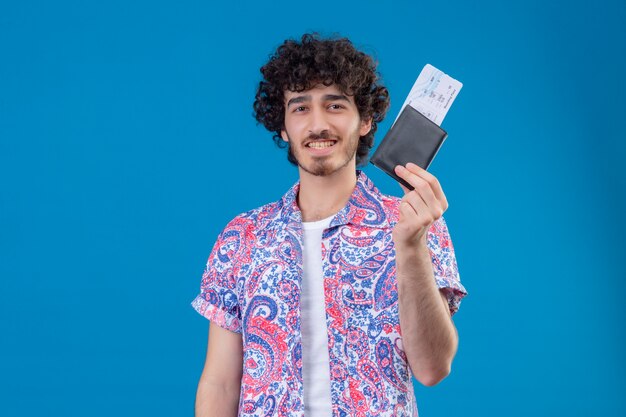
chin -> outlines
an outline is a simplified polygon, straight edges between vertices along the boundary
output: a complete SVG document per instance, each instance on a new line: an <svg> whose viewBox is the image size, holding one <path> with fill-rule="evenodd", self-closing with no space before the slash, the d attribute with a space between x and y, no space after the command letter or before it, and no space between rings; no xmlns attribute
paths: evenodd
<svg viewBox="0 0 626 417"><path fill-rule="evenodd" d="M298 166L304 171L312 175L320 177L323 176L329 176L338 172L348 167L355 158L355 156L351 157L353 158L348 159L343 163L334 165L329 161L317 162L313 162L307 165L301 164L298 160Z"/></svg>

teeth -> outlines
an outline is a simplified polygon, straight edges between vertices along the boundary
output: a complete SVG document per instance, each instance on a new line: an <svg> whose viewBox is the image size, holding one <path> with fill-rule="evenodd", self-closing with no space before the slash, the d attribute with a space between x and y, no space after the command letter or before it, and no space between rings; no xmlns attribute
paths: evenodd
<svg viewBox="0 0 626 417"><path fill-rule="evenodd" d="M323 142L312 142L308 144L308 147L319 149L325 148L334 145L334 142L332 141L325 141Z"/></svg>

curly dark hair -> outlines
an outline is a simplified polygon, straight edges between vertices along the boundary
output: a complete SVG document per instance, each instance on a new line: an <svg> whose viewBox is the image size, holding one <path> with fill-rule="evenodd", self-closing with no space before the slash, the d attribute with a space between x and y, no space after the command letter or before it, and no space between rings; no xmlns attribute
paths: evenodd
<svg viewBox="0 0 626 417"><path fill-rule="evenodd" d="M369 151L373 145L377 124L383 120L389 107L389 92L380 82L380 77L376 70L377 63L368 55L357 50L348 38L322 39L318 33L303 34L300 42L290 39L280 45L264 66L260 70L264 79L259 84L253 106L255 119L273 133L274 142L281 148L288 146L279 135L284 128L285 109L284 104L284 92L287 90L299 92L307 90L320 83L329 86L334 84L345 94L353 96L361 120L373 119L370 132L360 138L356 154L356 165L360 166L367 163ZM298 164L289 148L288 159L293 165Z"/></svg>

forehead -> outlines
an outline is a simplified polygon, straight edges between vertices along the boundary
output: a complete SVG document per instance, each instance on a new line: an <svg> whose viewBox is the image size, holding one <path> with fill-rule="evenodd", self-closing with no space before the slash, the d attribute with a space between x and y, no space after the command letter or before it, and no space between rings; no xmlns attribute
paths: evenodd
<svg viewBox="0 0 626 417"><path fill-rule="evenodd" d="M328 95L339 96L345 96L350 102L354 102L353 97L343 93L336 84L332 84L326 87L324 84L318 84L313 87L307 90L302 91L298 92L289 90L285 90L284 95L285 103L289 100L295 97L304 96L308 96L313 100L321 98Z"/></svg>

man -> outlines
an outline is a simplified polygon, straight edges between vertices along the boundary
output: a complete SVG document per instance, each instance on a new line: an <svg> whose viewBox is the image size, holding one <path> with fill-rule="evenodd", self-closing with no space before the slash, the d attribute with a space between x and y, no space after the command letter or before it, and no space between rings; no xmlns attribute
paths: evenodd
<svg viewBox="0 0 626 417"><path fill-rule="evenodd" d="M388 90L380 84L372 58L356 50L348 39L322 39L315 35L304 35L300 42L287 40L261 69L264 78L259 85L254 106L257 120L275 134L274 140L288 147L288 159L298 167L299 181L280 200L242 214L233 219L220 234L208 260L194 308L211 321L205 366L197 389L196 416L418 416L410 373L425 386L435 385L449 374L459 339L451 318L466 292L460 283L453 247L442 214L449 207L437 178L412 163L395 171L415 188L401 199L381 194L358 166L366 163L377 125L384 117L389 105Z"/></svg>

